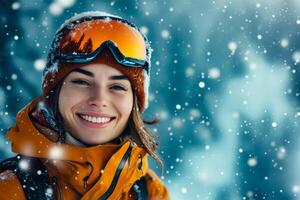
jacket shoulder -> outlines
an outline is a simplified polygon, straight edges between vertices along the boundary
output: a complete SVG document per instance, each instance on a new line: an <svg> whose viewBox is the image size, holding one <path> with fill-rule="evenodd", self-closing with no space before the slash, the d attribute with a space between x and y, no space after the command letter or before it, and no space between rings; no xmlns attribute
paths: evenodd
<svg viewBox="0 0 300 200"><path fill-rule="evenodd" d="M0 174L0 199L7 200L5 199L16 200L26 200L26 198L22 187L16 175L10 170L6 170L1 173Z"/></svg>
<svg viewBox="0 0 300 200"><path fill-rule="evenodd" d="M154 200L158 199L163 200L169 200L170 198L169 193L166 187L155 173L153 170L149 169L148 168L146 175L145 174L146 180L148 193L148 197L150 200Z"/></svg>

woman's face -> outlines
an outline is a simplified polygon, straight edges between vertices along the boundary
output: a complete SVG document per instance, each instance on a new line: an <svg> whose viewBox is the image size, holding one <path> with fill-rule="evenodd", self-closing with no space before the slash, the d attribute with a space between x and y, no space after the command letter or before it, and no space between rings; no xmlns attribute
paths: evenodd
<svg viewBox="0 0 300 200"><path fill-rule="evenodd" d="M67 130L75 138L88 145L95 145L107 143L121 135L127 124L133 105L133 94L130 82L126 76L116 69L104 64L89 64L76 69L69 74L65 79L59 94L59 110Z"/></svg>

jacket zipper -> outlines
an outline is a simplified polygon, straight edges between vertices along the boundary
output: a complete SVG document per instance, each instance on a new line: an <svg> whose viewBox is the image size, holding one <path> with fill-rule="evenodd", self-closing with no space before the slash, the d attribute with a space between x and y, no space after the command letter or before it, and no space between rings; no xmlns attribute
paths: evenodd
<svg viewBox="0 0 300 200"><path fill-rule="evenodd" d="M130 155L132 150L132 147L131 144L122 158L121 162L119 163L118 167L111 184L107 191L98 199L101 200L106 200L113 192L114 191L119 178L122 170L124 167L124 166Z"/></svg>

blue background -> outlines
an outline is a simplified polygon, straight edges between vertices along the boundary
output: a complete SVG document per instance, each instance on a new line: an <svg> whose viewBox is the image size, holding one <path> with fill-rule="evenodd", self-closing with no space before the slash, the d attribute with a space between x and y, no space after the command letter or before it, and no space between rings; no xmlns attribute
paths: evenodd
<svg viewBox="0 0 300 200"><path fill-rule="evenodd" d="M134 1L125 0L109 1L49 0L11 1L1 0L0 5L0 113L0 158L4 159L11 155L10 145L4 137L9 127L14 124L17 111L41 93L41 78L47 52L55 32L64 21L75 14L84 11L101 10L123 17L139 26L149 39L154 50L152 60L150 95L150 105L144 114L144 118L160 117L162 122L151 129L160 137L160 147L159 152L165 164L164 174L160 174L158 166L152 161L152 165L170 190L172 199L236 200L241 199L300 199L300 175L297 171L300 167L299 108L299 73L300 51L299 35L300 25L300 4L297 0L249 1L236 0L208 1L186 0L162 1L158 0Z"/></svg>

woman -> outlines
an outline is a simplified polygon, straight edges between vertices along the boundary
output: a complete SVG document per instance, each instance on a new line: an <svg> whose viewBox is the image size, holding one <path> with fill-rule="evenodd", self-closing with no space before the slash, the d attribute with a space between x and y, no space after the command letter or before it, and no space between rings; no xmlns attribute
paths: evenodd
<svg viewBox="0 0 300 200"><path fill-rule="evenodd" d="M149 80L150 58L151 50L146 38L140 33L136 27L120 17L100 12L90 12L80 14L66 21L56 34L49 53L46 67L44 71L42 89L43 95L34 100L18 113L16 120L16 125L9 130L7 137L12 142L12 151L19 155L4 161L0 164L0 199L122 199L169 199L168 191L153 171L148 168L147 159L148 153L161 164L160 160L156 152L157 144L156 138L144 126L144 122L141 118L141 114L147 106Z"/></svg>

